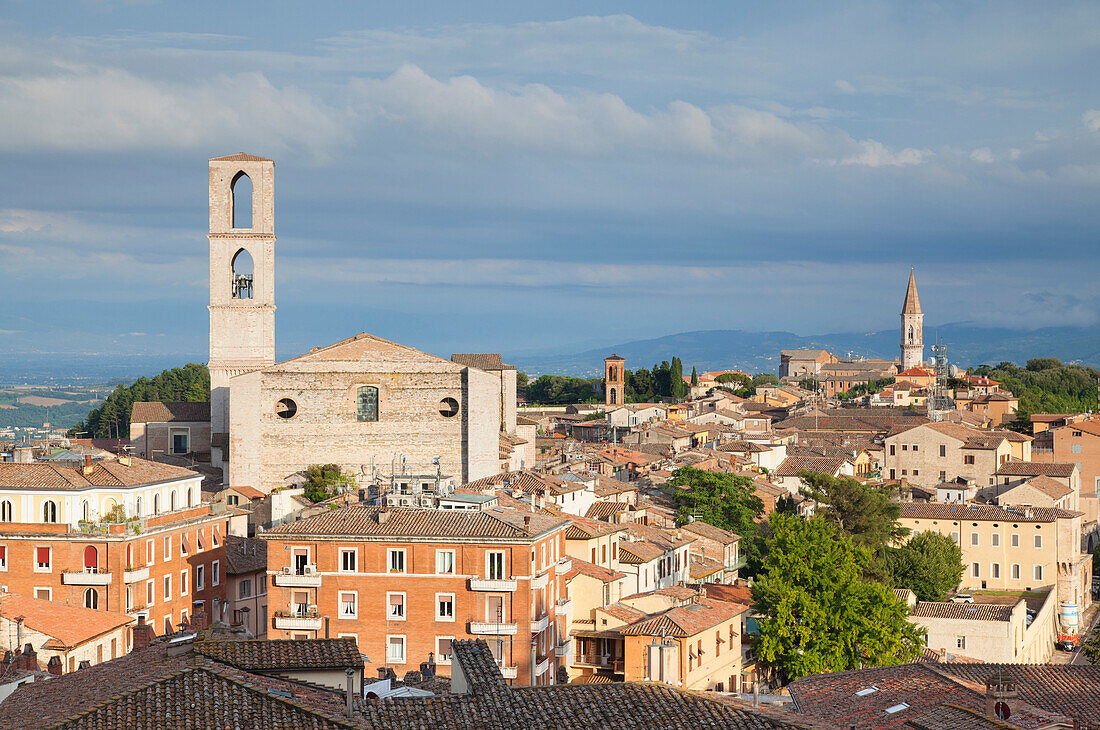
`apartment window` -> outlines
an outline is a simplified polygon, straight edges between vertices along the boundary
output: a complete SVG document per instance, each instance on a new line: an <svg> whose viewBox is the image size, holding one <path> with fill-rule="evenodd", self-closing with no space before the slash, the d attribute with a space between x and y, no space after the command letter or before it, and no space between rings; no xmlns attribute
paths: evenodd
<svg viewBox="0 0 1100 730"><path fill-rule="evenodd" d="M188 545L188 540L186 535L181 535L180 540L180 548L181 556L185 556L189 554Z"/></svg>
<svg viewBox="0 0 1100 730"><path fill-rule="evenodd" d="M1034 537L1034 548L1042 548L1042 536L1037 533Z"/></svg>
<svg viewBox="0 0 1100 730"><path fill-rule="evenodd" d="M964 455L964 464L971 465L975 464L975 455Z"/></svg>
<svg viewBox="0 0 1100 730"><path fill-rule="evenodd" d="M1071 444L1071 453L1076 454L1082 454L1082 444Z"/></svg>
<svg viewBox="0 0 1100 730"><path fill-rule="evenodd" d="M357 563L357 551L354 549L340 549L341 571L346 572L355 572Z"/></svg>
<svg viewBox="0 0 1100 730"><path fill-rule="evenodd" d="M387 618L390 620L405 620L406 616L406 594L402 592L398 593L387 593Z"/></svg>
<svg viewBox="0 0 1100 730"><path fill-rule="evenodd" d="M155 580L147 580L147 606L152 606L155 602Z"/></svg>
<svg viewBox="0 0 1100 730"><path fill-rule="evenodd" d="M406 569L405 553L405 549L388 549L388 560L389 572L394 573L404 573Z"/></svg>
<svg viewBox="0 0 1100 730"><path fill-rule="evenodd" d="M188 594L189 578L189 569L185 569L181 571L180 592L180 596L185 596Z"/></svg>
<svg viewBox="0 0 1100 730"><path fill-rule="evenodd" d="M486 557L487 565L486 572L488 579L501 580L505 578L504 561L504 552L500 551L489 551Z"/></svg>
<svg viewBox="0 0 1100 730"><path fill-rule="evenodd" d="M195 590L200 591L205 589L205 565L197 565L195 569Z"/></svg>
<svg viewBox="0 0 1100 730"><path fill-rule="evenodd" d="M966 637L957 637L956 646L959 649L966 649Z"/></svg>
<svg viewBox="0 0 1100 730"><path fill-rule="evenodd" d="M155 541L151 539L147 541L147 564L152 564L155 560Z"/></svg>
<svg viewBox="0 0 1100 730"><path fill-rule="evenodd" d="M1019 534L1013 533L1011 537L1010 543L1012 548L1018 548L1020 543L1019 538Z"/></svg>
<svg viewBox="0 0 1100 730"><path fill-rule="evenodd" d="M1000 579L1000 568L999 563L993 563L991 566L991 577L994 579Z"/></svg>
<svg viewBox="0 0 1100 730"><path fill-rule="evenodd" d="M946 481L946 471L941 470L939 473L939 482L943 483L944 482Z"/></svg>
<svg viewBox="0 0 1100 730"><path fill-rule="evenodd" d="M918 452L918 445L914 444L912 447L912 451L916 452L917 450Z"/></svg>
<svg viewBox="0 0 1100 730"><path fill-rule="evenodd" d="M307 591L294 591L292 595L292 604L296 615L301 616L307 615L309 607L309 596Z"/></svg>
<svg viewBox="0 0 1100 730"><path fill-rule="evenodd" d="M46 500L43 504L43 522L48 523L55 523L58 521L57 512L57 504L51 500Z"/></svg>
<svg viewBox="0 0 1100 730"><path fill-rule="evenodd" d="M0 571L7 571L7 565L6 546L0 545Z"/></svg>
<svg viewBox="0 0 1100 730"><path fill-rule="evenodd" d="M163 579L164 589L164 601L171 601L171 593L172 579L171 575L165 575Z"/></svg>
<svg viewBox="0 0 1100 730"><path fill-rule="evenodd" d="M436 594L436 603L437 609L436 616L436 620L443 621L454 621L454 594Z"/></svg>
<svg viewBox="0 0 1100 730"><path fill-rule="evenodd" d="M907 444L903 444L902 447L902 451L908 451L908 446Z"/></svg>
<svg viewBox="0 0 1100 730"><path fill-rule="evenodd" d="M404 664L406 660L405 643L405 638L402 634L401 636L388 636L387 641L386 662L394 664Z"/></svg>
<svg viewBox="0 0 1100 730"><path fill-rule="evenodd" d="M939 456L942 457L946 457L946 446L944 445L939 445Z"/></svg>
<svg viewBox="0 0 1100 730"><path fill-rule="evenodd" d="M896 448L894 444L890 444L890 455L896 455Z"/></svg>
<svg viewBox="0 0 1100 730"><path fill-rule="evenodd" d="M1035 580L1043 580L1043 565L1035 564L1033 570L1033 575Z"/></svg>
<svg viewBox="0 0 1100 730"><path fill-rule="evenodd" d="M980 567L979 563L975 562L972 565L972 577L976 578L980 577Z"/></svg>
<svg viewBox="0 0 1100 730"><path fill-rule="evenodd" d="M437 637L436 650L436 659L439 664L450 664L452 659L452 637Z"/></svg>
<svg viewBox="0 0 1100 730"><path fill-rule="evenodd" d="M242 579L238 584L238 590L239 598L242 599L249 598L252 593L251 579Z"/></svg>
<svg viewBox="0 0 1100 730"><path fill-rule="evenodd" d="M970 544L973 546L979 546L979 534L976 532L972 532L970 536L971 537Z"/></svg>
<svg viewBox="0 0 1100 730"><path fill-rule="evenodd" d="M12 502L9 500L0 501L0 521L7 522L11 522L13 519L13 511Z"/></svg>
<svg viewBox="0 0 1100 730"><path fill-rule="evenodd" d="M340 619L357 618L357 593L353 591L349 592L339 592L340 614Z"/></svg>
<svg viewBox="0 0 1100 730"><path fill-rule="evenodd" d="M163 561L168 561L171 557L171 551L172 541L171 536L165 536L163 540Z"/></svg>
<svg viewBox="0 0 1100 730"><path fill-rule="evenodd" d="M918 469L914 469L913 472L913 476L919 476L919 471Z"/></svg>
<svg viewBox="0 0 1100 730"><path fill-rule="evenodd" d="M890 471L890 479L895 479L896 477L895 469L891 468Z"/></svg>
<svg viewBox="0 0 1100 730"><path fill-rule="evenodd" d="M212 562L211 570L212 578L212 585L217 587L220 583L220 562L216 560Z"/></svg>
<svg viewBox="0 0 1100 730"><path fill-rule="evenodd" d="M214 547L219 547L220 541L218 532L217 527L212 527L212 542Z"/></svg>
<svg viewBox="0 0 1100 730"><path fill-rule="evenodd" d="M455 551L451 550L436 550L436 570L437 574L453 574L455 571Z"/></svg>
<svg viewBox="0 0 1100 730"><path fill-rule="evenodd" d="M907 469L902 469L901 472L902 476L906 476L908 472Z"/></svg>
<svg viewBox="0 0 1100 730"><path fill-rule="evenodd" d="M52 600L52 588L44 587L34 587L34 598L41 600Z"/></svg>
<svg viewBox="0 0 1100 730"><path fill-rule="evenodd" d="M36 547L35 552L35 572L50 572L52 564L52 547Z"/></svg>
<svg viewBox="0 0 1100 730"><path fill-rule="evenodd" d="M98 609L98 594L95 588L89 588L85 590L84 599L84 607L91 609Z"/></svg>
<svg viewBox="0 0 1100 730"><path fill-rule="evenodd" d="M171 616L169 615L163 618L163 630L165 635L174 633Z"/></svg>
<svg viewBox="0 0 1100 730"><path fill-rule="evenodd" d="M1011 578L1018 581L1021 577L1021 568L1019 564L1011 564Z"/></svg>
<svg viewBox="0 0 1100 730"><path fill-rule="evenodd" d="M999 533L993 533L991 536L991 545L994 547L1000 547L1000 537Z"/></svg>
<svg viewBox="0 0 1100 730"><path fill-rule="evenodd" d="M202 530L200 529L196 534L197 551L202 552L205 548L203 539Z"/></svg>

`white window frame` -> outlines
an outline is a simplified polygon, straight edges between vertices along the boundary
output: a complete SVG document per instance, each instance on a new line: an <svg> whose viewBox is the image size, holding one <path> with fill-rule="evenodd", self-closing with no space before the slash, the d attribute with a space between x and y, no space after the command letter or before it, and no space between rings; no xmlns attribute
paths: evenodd
<svg viewBox="0 0 1100 730"><path fill-rule="evenodd" d="M37 599L39 591L45 591L47 595L47 598L43 600L48 600L52 601L52 587L44 586L35 586L32 590L31 596Z"/></svg>
<svg viewBox="0 0 1100 730"><path fill-rule="evenodd" d="M1033 537L1033 542L1035 549L1042 549L1042 534L1035 534Z"/></svg>
<svg viewBox="0 0 1100 730"><path fill-rule="evenodd" d="M408 648L406 635L386 635L386 656L385 660L387 664L403 664L407 663L407 658ZM391 640L400 638L402 653L400 657L390 656Z"/></svg>
<svg viewBox="0 0 1100 730"><path fill-rule="evenodd" d="M205 590L205 564L200 564L196 566L195 581L196 581L195 590L200 591Z"/></svg>
<svg viewBox="0 0 1100 730"><path fill-rule="evenodd" d="M146 600L147 608L155 605L155 598L157 591L156 580L155 579L149 579L146 583Z"/></svg>
<svg viewBox="0 0 1100 730"><path fill-rule="evenodd" d="M980 542L979 532L973 531L970 534L970 542L971 546L978 546Z"/></svg>
<svg viewBox="0 0 1100 730"><path fill-rule="evenodd" d="M155 539L148 539L147 542L147 554L146 565L152 565L155 561Z"/></svg>
<svg viewBox="0 0 1100 730"><path fill-rule="evenodd" d="M52 546L48 545L35 545L33 553L33 561L34 568L33 572L38 573L52 573L52 567L53 563L52 559L53 555ZM38 550L43 547L47 549L48 553L49 561L46 567L40 567L38 561Z"/></svg>
<svg viewBox="0 0 1100 730"><path fill-rule="evenodd" d="M435 620L438 622L455 622L455 612L456 594L452 593L435 593ZM442 616L440 610L440 599L443 597L449 597L451 604L451 613L450 617Z"/></svg>
<svg viewBox="0 0 1100 730"><path fill-rule="evenodd" d="M358 619L358 592L342 590L338 592L338 619ZM351 596L352 613L345 613L344 607L345 601L345 596Z"/></svg>
<svg viewBox="0 0 1100 730"><path fill-rule="evenodd" d="M1000 533L995 532L991 534L991 547L1000 547Z"/></svg>
<svg viewBox="0 0 1100 730"><path fill-rule="evenodd" d="M980 563L976 562L972 562L971 570L973 578L980 578Z"/></svg>
<svg viewBox="0 0 1100 730"><path fill-rule="evenodd" d="M1018 548L1020 543L1019 537L1019 533L1012 533L1010 542L1010 546L1014 548Z"/></svg>
<svg viewBox="0 0 1100 730"><path fill-rule="evenodd" d="M339 568L339 572L348 573L354 573L358 571L358 552L357 548L339 548L340 559ZM345 559L347 555L351 555L351 560L352 566L350 569L346 567L346 561Z"/></svg>
<svg viewBox="0 0 1100 730"><path fill-rule="evenodd" d="M389 548L387 551L387 556L386 573L405 574L408 572L407 554L405 548ZM393 569L394 561L394 557L399 554L401 556L400 560L401 566L400 570Z"/></svg>
<svg viewBox="0 0 1100 730"><path fill-rule="evenodd" d="M455 640L455 636L436 636L435 644L433 648L435 656L435 660L437 664L446 665L452 665L453 649L453 643ZM447 656L445 660L444 657L439 651L439 641L442 639L449 639L452 643L452 654Z"/></svg>
<svg viewBox="0 0 1100 730"><path fill-rule="evenodd" d="M167 562L171 560L172 546L172 535L164 536L163 543L163 552L162 561Z"/></svg>
<svg viewBox="0 0 1100 730"><path fill-rule="evenodd" d="M212 585L216 586L220 585L220 560L214 560L211 565L212 567Z"/></svg>
<svg viewBox="0 0 1100 730"><path fill-rule="evenodd" d="M1001 579L1000 570L1000 563L991 563L990 579Z"/></svg>
<svg viewBox="0 0 1100 730"><path fill-rule="evenodd" d="M455 574L456 566L456 550L440 549L436 549L436 575L451 575ZM441 559L448 555L450 562L450 571L440 571Z"/></svg>
<svg viewBox="0 0 1100 730"><path fill-rule="evenodd" d="M485 575L487 579L495 579L504 580L508 579L507 563L506 559L507 555L506 551L498 550L488 550L485 555ZM491 571L492 558L496 556L500 556L500 563L501 571L500 575L494 578ZM532 568L535 564L534 549L532 549Z"/></svg>
<svg viewBox="0 0 1100 730"><path fill-rule="evenodd" d="M1020 580L1022 573L1020 564L1013 563L1010 567L1010 578L1013 580Z"/></svg>
<svg viewBox="0 0 1100 730"><path fill-rule="evenodd" d="M187 596L189 589L189 569L181 569L180 596Z"/></svg>
<svg viewBox="0 0 1100 730"><path fill-rule="evenodd" d="M164 600L166 603L172 601L172 574L169 573L163 576Z"/></svg>
<svg viewBox="0 0 1100 730"><path fill-rule="evenodd" d="M1043 566L1040 564L1035 564L1033 567L1033 579L1039 581L1043 581Z"/></svg>
<svg viewBox="0 0 1100 730"><path fill-rule="evenodd" d="M387 621L406 621L408 614L408 605L407 594L404 592L387 592L385 608ZM401 596L401 616L396 616L391 613L391 596Z"/></svg>
<svg viewBox="0 0 1100 730"><path fill-rule="evenodd" d="M0 544L0 549L2 549L2 555L0 555L0 572L6 572L8 569L8 557L7 544Z"/></svg>

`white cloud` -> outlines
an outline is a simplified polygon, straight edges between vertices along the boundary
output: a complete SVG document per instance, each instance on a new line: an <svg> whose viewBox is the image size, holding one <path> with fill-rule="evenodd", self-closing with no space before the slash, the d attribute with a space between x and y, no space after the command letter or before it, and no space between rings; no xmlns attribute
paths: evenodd
<svg viewBox="0 0 1100 730"><path fill-rule="evenodd" d="M986 164L991 163L996 161L996 157L988 147L974 149L970 154L970 159L980 163Z"/></svg>
<svg viewBox="0 0 1100 730"><path fill-rule="evenodd" d="M837 90L844 94L852 95L857 93L857 90L853 84L845 80L841 79L834 82L834 85Z"/></svg>
<svg viewBox="0 0 1100 730"><path fill-rule="evenodd" d="M1100 131L1100 110L1094 109L1090 109L1083 114L1082 120L1086 127L1091 131L1096 132Z"/></svg>
<svg viewBox="0 0 1100 730"><path fill-rule="evenodd" d="M859 143L860 150L857 154L846 157L839 162L843 165L859 165L871 167L918 165L925 161L932 153L911 148L892 151L880 142L873 140L867 140Z"/></svg>

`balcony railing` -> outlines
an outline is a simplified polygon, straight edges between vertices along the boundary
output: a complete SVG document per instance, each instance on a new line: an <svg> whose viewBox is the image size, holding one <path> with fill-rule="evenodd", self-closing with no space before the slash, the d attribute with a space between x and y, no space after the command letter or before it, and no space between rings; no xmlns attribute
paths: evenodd
<svg viewBox="0 0 1100 730"><path fill-rule="evenodd" d="M544 573L531 579L531 590L540 590L548 585L549 579L549 573Z"/></svg>
<svg viewBox="0 0 1100 730"><path fill-rule="evenodd" d="M312 630L316 631L322 628L323 619L317 612L277 612L274 617L275 628L289 630Z"/></svg>
<svg viewBox="0 0 1100 730"><path fill-rule="evenodd" d="M557 612L559 615L568 614L571 609L572 605L571 599L567 597L559 598L556 600Z"/></svg>
<svg viewBox="0 0 1100 730"><path fill-rule="evenodd" d="M536 677L540 676L546 672L549 668L550 664L550 659L551 658L547 657L537 664L535 670L535 675Z"/></svg>
<svg viewBox="0 0 1100 730"><path fill-rule="evenodd" d="M571 557L564 557L559 560L557 565L557 569L559 573L566 573L572 570L572 561Z"/></svg>
<svg viewBox="0 0 1100 730"><path fill-rule="evenodd" d="M545 630L546 630L549 625L549 615L543 615L542 617L536 620L532 620L531 625L531 631L534 633L540 633Z"/></svg>
<svg viewBox="0 0 1100 730"><path fill-rule="evenodd" d="M81 572L62 572L62 583L66 585L89 586L106 586L112 583L112 574L108 572L88 572L89 568Z"/></svg>
<svg viewBox="0 0 1100 730"><path fill-rule="evenodd" d="M517 581L512 579L469 578L469 590L476 591L509 592L513 592L517 590Z"/></svg>
<svg viewBox="0 0 1100 730"><path fill-rule="evenodd" d="M619 673L623 672L623 660L608 657L598 654L582 654L576 656L573 663L579 665L610 669L614 672Z"/></svg>
<svg viewBox="0 0 1100 730"><path fill-rule="evenodd" d="M506 666L497 664L500 670L502 675L506 679L516 679L518 675L518 668L514 666Z"/></svg>
<svg viewBox="0 0 1100 730"><path fill-rule="evenodd" d="M289 587L321 587L321 574L317 572L315 565L307 565L304 569L298 570L284 566L282 573L275 573L275 585Z"/></svg>
<svg viewBox="0 0 1100 730"><path fill-rule="evenodd" d="M478 622L469 622L469 633L479 635L515 635L518 631L518 624L514 623Z"/></svg>
<svg viewBox="0 0 1100 730"><path fill-rule="evenodd" d="M559 658L567 658L572 648L572 638L568 637L560 641L555 648L555 656Z"/></svg>
<svg viewBox="0 0 1100 730"><path fill-rule="evenodd" d="M127 568L124 572L124 584L130 584L147 580L149 577L149 568L147 567L133 568Z"/></svg>

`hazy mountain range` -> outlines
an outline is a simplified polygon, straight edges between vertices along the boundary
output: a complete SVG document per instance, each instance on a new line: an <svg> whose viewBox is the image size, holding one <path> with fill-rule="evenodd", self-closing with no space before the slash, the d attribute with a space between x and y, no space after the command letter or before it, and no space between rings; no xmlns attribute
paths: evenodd
<svg viewBox="0 0 1100 730"><path fill-rule="evenodd" d="M518 368L532 374L552 374L591 376L602 374L604 356L614 353L626 358L628 368L647 367L676 356L681 357L686 375L694 365L699 371L734 368L753 373L778 372L780 351L784 349L823 348L841 357L894 358L899 356L899 330L891 329L877 332L839 333L804 336L782 331L754 332L739 330L712 330L678 333L657 338L613 344L568 354L544 352L517 353L509 358ZM925 356L931 357L931 346L938 339L948 347L948 360L963 367L1009 360L1021 364L1034 357L1055 357L1067 362L1078 361L1083 364L1100 365L1100 333L1092 327L1050 327L1027 331L953 323L936 327L924 326Z"/></svg>

